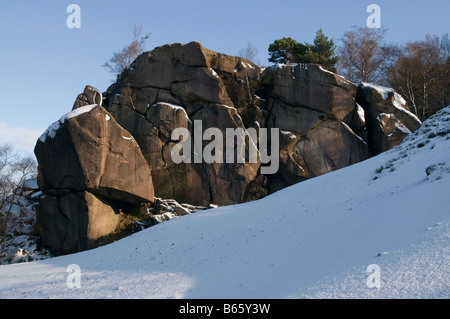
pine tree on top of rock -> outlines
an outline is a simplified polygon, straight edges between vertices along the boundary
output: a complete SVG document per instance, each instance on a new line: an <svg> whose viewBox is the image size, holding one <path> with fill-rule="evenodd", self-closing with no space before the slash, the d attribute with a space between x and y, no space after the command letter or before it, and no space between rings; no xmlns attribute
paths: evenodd
<svg viewBox="0 0 450 319"><path fill-rule="evenodd" d="M300 43L290 37L277 40L270 44L268 49L270 57L268 58L269 62L278 63L310 63L319 64L329 71L336 72L336 68L335 66L339 59L339 57L335 55L336 46L333 40L328 38L320 28L316 33L316 35L313 44L305 43Z"/></svg>

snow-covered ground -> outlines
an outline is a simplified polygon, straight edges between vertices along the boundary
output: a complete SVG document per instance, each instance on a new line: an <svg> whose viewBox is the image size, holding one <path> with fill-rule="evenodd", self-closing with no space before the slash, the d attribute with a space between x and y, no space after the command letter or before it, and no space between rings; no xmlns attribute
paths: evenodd
<svg viewBox="0 0 450 319"><path fill-rule="evenodd" d="M80 253L27 263L0 266L0 298L450 298L450 106L435 117L425 122L419 131L408 136L399 147L363 162L292 186L260 200L248 203L216 208L172 219L105 246ZM68 265L79 265L79 273L67 273ZM365 272L369 269L375 269L374 273Z"/></svg>

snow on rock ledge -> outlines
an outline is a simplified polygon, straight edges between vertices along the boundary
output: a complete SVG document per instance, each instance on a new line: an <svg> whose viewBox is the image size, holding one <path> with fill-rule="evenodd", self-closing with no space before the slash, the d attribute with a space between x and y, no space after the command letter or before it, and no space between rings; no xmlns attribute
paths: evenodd
<svg viewBox="0 0 450 319"><path fill-rule="evenodd" d="M421 126L421 121L413 113L409 111L405 101L402 96L390 88L380 86L363 82L357 87L356 101L364 110L366 124L368 133L368 140L373 156L400 144L407 135L417 130Z"/></svg>
<svg viewBox="0 0 450 319"><path fill-rule="evenodd" d="M96 103L91 105L87 105L76 109L63 115L59 120L50 125L46 131L39 137L39 141L44 142L45 142L47 138L53 138L55 137L57 132L60 128L62 124L64 124L67 120L85 113L90 112L96 105L97 107Z"/></svg>

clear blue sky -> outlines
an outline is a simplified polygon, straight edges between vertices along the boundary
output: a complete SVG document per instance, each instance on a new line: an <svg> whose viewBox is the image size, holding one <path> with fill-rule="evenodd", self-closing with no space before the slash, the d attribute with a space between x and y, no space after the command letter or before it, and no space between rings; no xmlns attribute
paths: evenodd
<svg viewBox="0 0 450 319"><path fill-rule="evenodd" d="M312 41L317 30L321 27L325 34L335 39L338 44L341 37L352 25L365 26L368 15L366 7L373 2L381 7L381 25L388 29L385 40L391 43L404 43L410 40L422 40L427 33L440 35L450 31L450 0L411 1L357 0L302 1L298 0L270 1L240 0L169 0L159 1L129 0L125 1L105 0L2 0L0 7L0 144L9 141L18 146L31 149L36 137L52 123L70 110L77 95L89 84L104 92L112 82L113 76L101 66L115 52L131 41L133 25L137 23L142 24L144 33L152 33L146 44L146 50L169 43L200 41L206 48L235 56L250 40L260 53L254 61L262 65L268 65L267 47L276 39L289 36L300 42ZM81 29L69 29L65 23L69 14L65 11L71 2L81 7Z"/></svg>

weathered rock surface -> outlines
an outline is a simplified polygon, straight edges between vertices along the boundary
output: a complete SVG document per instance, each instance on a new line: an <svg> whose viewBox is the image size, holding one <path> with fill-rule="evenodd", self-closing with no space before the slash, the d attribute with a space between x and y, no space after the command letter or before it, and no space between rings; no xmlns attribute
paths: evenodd
<svg viewBox="0 0 450 319"><path fill-rule="evenodd" d="M257 178L259 168L261 163L257 158L255 162L246 161L245 163L238 163L237 159L232 163L226 163L226 153L227 141L226 130L230 129L234 130L239 129L245 130L242 120L236 109L225 105L214 104L203 108L195 113L191 119L201 121L203 132L210 128L218 128L223 134L222 141L223 149L218 151L222 153L221 158L223 162L219 163L214 162L203 166L209 186L212 202L213 204L225 205L245 201L247 196L246 191L250 183ZM238 147L235 140L231 145L233 152L236 156L239 152ZM211 141L204 141L202 145L202 149ZM250 146L246 143L246 152Z"/></svg>
<svg viewBox="0 0 450 319"><path fill-rule="evenodd" d="M119 213L115 210L106 202L100 198L88 192L73 192L65 195L55 196L47 195L42 198L39 206L38 221L42 245L55 251L65 253L83 250L90 248L92 243L99 238L114 232L119 223L120 219Z"/></svg>
<svg viewBox="0 0 450 319"><path fill-rule="evenodd" d="M287 65L277 65L266 70L263 75L263 80L266 84L267 103L266 107L269 112L268 126L281 129L280 148L280 167L279 174L284 182L285 186L344 167L368 158L369 149L365 140L352 130L359 127L354 115L357 110L355 98L356 92L356 86L336 74L327 71L316 65L306 64L291 64Z"/></svg>
<svg viewBox="0 0 450 319"><path fill-rule="evenodd" d="M271 97L279 100L290 106L294 106L308 108L317 112L328 114L339 120L348 120L355 108L355 103L356 87L350 82L338 75L323 69L320 66L312 64L280 64L275 67L266 69L264 76L264 80L271 89Z"/></svg>
<svg viewBox="0 0 450 319"><path fill-rule="evenodd" d="M152 201L154 195L150 169L133 137L126 130L119 126L112 116L100 105L88 105L77 109L64 116L60 121L56 122L41 136L36 145L35 152L39 165L40 176L38 179L39 187L46 193L58 195L66 193L88 191L101 197L134 204Z"/></svg>
<svg viewBox="0 0 450 319"><path fill-rule="evenodd" d="M192 42L186 45L176 44L163 46L139 56L130 68L122 74L119 81L111 86L105 94L105 105L121 126L128 130L136 139L152 171L155 196L162 198L174 198L182 202L205 206L210 203L225 205L244 201L258 193L263 194L265 190L257 190L255 185L249 186L257 177L260 163L215 163L209 164L192 162L175 164L170 157L172 148L178 141L170 139L174 128L188 128L193 138L193 121L201 120L203 131L211 127L216 127L225 132L226 128L246 128L238 110L244 110L253 106L252 89L258 81L260 69L250 61L240 58L217 53L202 47L200 43ZM251 117L247 116L248 121L252 121Z"/></svg>
<svg viewBox="0 0 450 319"><path fill-rule="evenodd" d="M79 94L74 103L72 110L74 110L78 108L83 106L96 104L98 105L102 105L102 95L98 90L93 87L89 85L88 84L85 88L83 93Z"/></svg>

